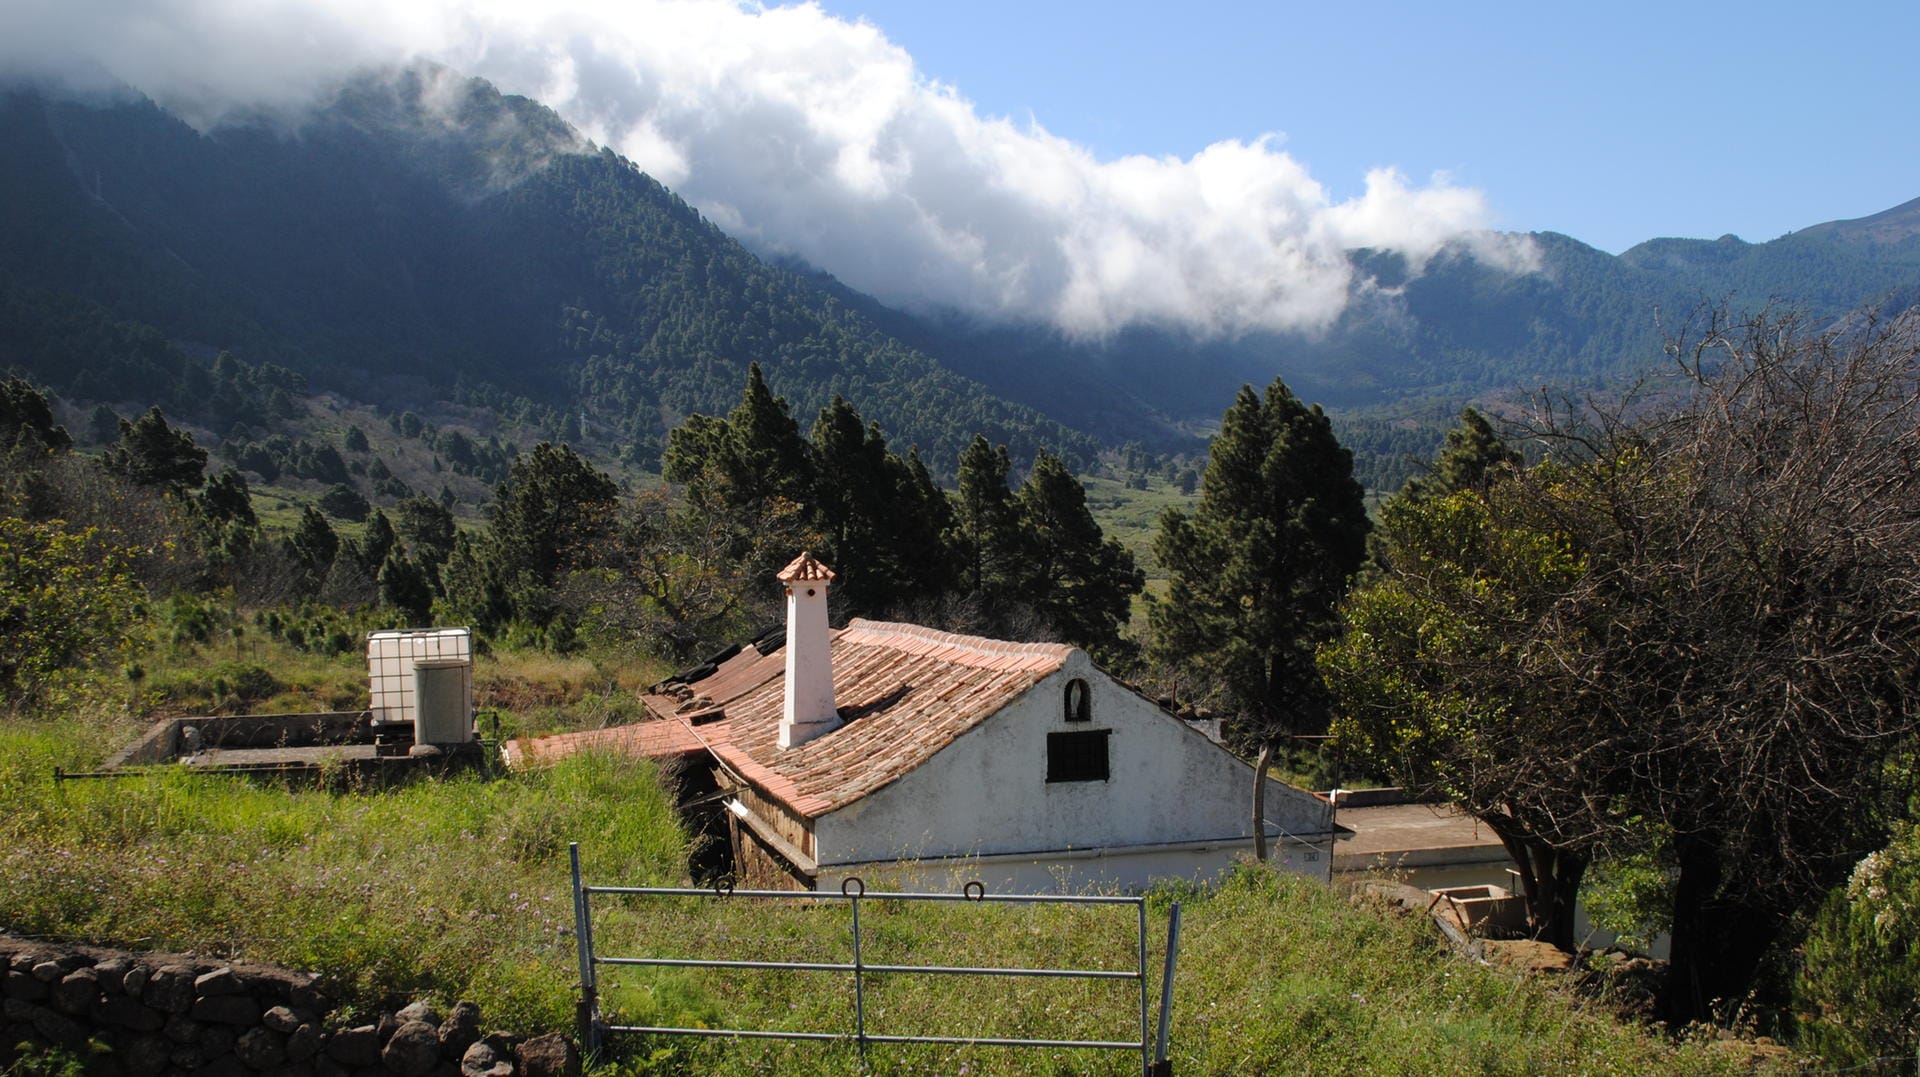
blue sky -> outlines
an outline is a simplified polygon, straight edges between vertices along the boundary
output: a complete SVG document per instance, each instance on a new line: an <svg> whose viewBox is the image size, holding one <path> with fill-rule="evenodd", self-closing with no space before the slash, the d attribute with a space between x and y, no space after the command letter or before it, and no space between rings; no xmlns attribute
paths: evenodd
<svg viewBox="0 0 1920 1077"><path fill-rule="evenodd" d="M1028 118L1107 157L1129 154L1189 156L1216 140L1283 132L1282 146L1338 198L1357 193L1368 168L1391 164L1419 181L1442 169L1457 183L1484 191L1500 228L1561 231L1613 252L1652 236L1736 234L1755 242L1824 220L1866 215L1920 196L1920 138L1912 110L1920 93L1920 3L1406 3L1072 2L824 0L829 13L868 20L912 55L923 75L953 85L985 113Z"/></svg>

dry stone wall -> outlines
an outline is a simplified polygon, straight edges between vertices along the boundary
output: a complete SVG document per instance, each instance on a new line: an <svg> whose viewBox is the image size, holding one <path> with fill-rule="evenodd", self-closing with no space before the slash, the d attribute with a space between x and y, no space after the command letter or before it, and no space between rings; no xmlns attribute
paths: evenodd
<svg viewBox="0 0 1920 1077"><path fill-rule="evenodd" d="M0 937L0 1071L21 1058L64 1048L88 1059L88 1071L128 1077L250 1077L253 1073L299 1077L577 1077L581 1063L572 1042L558 1034L530 1038L485 1030L479 1008L463 1001L444 1014L420 1001L351 1028L328 1020L333 1006L311 975L267 965L217 962L174 955L137 954Z"/></svg>

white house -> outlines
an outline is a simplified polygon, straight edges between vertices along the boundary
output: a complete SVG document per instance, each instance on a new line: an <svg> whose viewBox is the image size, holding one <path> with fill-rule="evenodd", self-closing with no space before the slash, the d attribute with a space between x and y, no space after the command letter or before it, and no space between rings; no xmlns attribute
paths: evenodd
<svg viewBox="0 0 1920 1077"><path fill-rule="evenodd" d="M832 631L825 613L832 572L805 553L779 575L789 594L786 640L742 650L698 675L664 683L644 699L659 721L508 746L517 766L596 745L659 756L680 755L708 764L730 812L738 873L756 882L836 889L847 876L916 889L949 889L977 879L995 893L1141 887L1161 877L1210 878L1253 847L1249 818L1252 768L1179 719L1105 674L1080 649L1060 644L1007 642L861 619ZM1316 877L1328 872L1333 827L1325 800L1272 780L1265 800L1274 861Z"/></svg>

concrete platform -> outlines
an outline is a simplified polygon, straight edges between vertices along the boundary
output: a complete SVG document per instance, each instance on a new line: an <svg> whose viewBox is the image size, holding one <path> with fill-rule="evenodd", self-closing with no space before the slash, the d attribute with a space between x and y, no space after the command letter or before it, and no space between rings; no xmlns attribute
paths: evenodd
<svg viewBox="0 0 1920 1077"><path fill-rule="evenodd" d="M1339 809L1335 821L1353 834L1336 842L1333 867L1336 873L1375 872L1389 874L1421 869L1422 875L1443 873L1447 869L1462 868L1479 875L1492 871L1496 882L1510 860L1498 837L1476 820L1447 804L1397 804Z"/></svg>

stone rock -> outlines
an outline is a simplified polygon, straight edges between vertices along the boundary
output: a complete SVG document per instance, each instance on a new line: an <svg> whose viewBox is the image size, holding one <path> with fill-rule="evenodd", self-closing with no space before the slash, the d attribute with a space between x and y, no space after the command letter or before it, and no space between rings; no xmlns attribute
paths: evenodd
<svg viewBox="0 0 1920 1077"><path fill-rule="evenodd" d="M29 975L32 968L46 958L28 951L20 950L11 953L8 959L8 970Z"/></svg>
<svg viewBox="0 0 1920 1077"><path fill-rule="evenodd" d="M34 1006L27 1019L41 1036L53 1044L73 1050L80 1050L85 1047L87 1039L86 1031L80 1024L48 1007Z"/></svg>
<svg viewBox="0 0 1920 1077"><path fill-rule="evenodd" d="M251 1077L251 1072L236 1055L230 1053L221 1057L209 1060L194 1077Z"/></svg>
<svg viewBox="0 0 1920 1077"><path fill-rule="evenodd" d="M290 1008L285 1006L273 1006L260 1016L261 1023L268 1028L281 1033L290 1033L302 1024L301 1018Z"/></svg>
<svg viewBox="0 0 1920 1077"><path fill-rule="evenodd" d="M29 1021L33 1012L38 1008L34 1003L25 1000L9 998L0 1001L0 1016L4 1016L8 1021L24 1023Z"/></svg>
<svg viewBox="0 0 1920 1077"><path fill-rule="evenodd" d="M132 1038L116 1053L122 1070L130 1077L154 1077L167 1067L170 1054L174 1046L161 1036L150 1034Z"/></svg>
<svg viewBox="0 0 1920 1077"><path fill-rule="evenodd" d="M50 959L40 961L31 968L31 975L43 983L52 984L63 978L67 971L56 962Z"/></svg>
<svg viewBox="0 0 1920 1077"><path fill-rule="evenodd" d="M224 967L197 977L193 983L194 994L201 998L239 994L243 992L244 986L231 967Z"/></svg>
<svg viewBox="0 0 1920 1077"><path fill-rule="evenodd" d="M151 976L151 972L147 967L140 965L135 965L127 971L122 981L122 988L125 993L131 996L140 997Z"/></svg>
<svg viewBox="0 0 1920 1077"><path fill-rule="evenodd" d="M420 1020L410 1020L401 1025L381 1050L381 1061L386 1067L402 1077L424 1077L434 1069L440 1058L440 1049L436 1024Z"/></svg>
<svg viewBox="0 0 1920 1077"><path fill-rule="evenodd" d="M256 1000L244 995L219 995L200 998L194 1002L189 1012L195 1020L213 1023L243 1026L255 1024L260 1018L260 1009Z"/></svg>
<svg viewBox="0 0 1920 1077"><path fill-rule="evenodd" d="M494 1046L484 1041L476 1041L467 1048L461 1059L460 1066L463 1077L513 1077L514 1069L513 1055L498 1052Z"/></svg>
<svg viewBox="0 0 1920 1077"><path fill-rule="evenodd" d="M174 1043L188 1044L197 1042L200 1038L203 1030L201 1025L184 1014L172 1014L165 1019L162 1029L162 1034Z"/></svg>
<svg viewBox="0 0 1920 1077"><path fill-rule="evenodd" d="M50 992L49 985L29 973L17 971L8 971L5 978L4 998L30 1002L38 1002L46 999Z"/></svg>
<svg viewBox="0 0 1920 1077"><path fill-rule="evenodd" d="M269 1071L269 1077L316 1077L316 1070L314 1064L310 1062L291 1062Z"/></svg>
<svg viewBox="0 0 1920 1077"><path fill-rule="evenodd" d="M122 993L125 977L134 965L126 957L113 957L98 963L93 967L101 990L110 994Z"/></svg>
<svg viewBox="0 0 1920 1077"><path fill-rule="evenodd" d="M384 1045L404 1022L395 1015L390 1013L383 1013L376 1022L377 1036L380 1044Z"/></svg>
<svg viewBox="0 0 1920 1077"><path fill-rule="evenodd" d="M418 1021L438 1026L442 1023L442 1015L428 1002L423 1000L414 1002L399 1010L395 1015L396 1019L403 1024L409 1022Z"/></svg>
<svg viewBox="0 0 1920 1077"><path fill-rule="evenodd" d="M316 1077L350 1077L354 1071L349 1067L323 1053L314 1058L312 1067Z"/></svg>
<svg viewBox="0 0 1920 1077"><path fill-rule="evenodd" d="M153 972L140 996L149 1005L168 1013L187 1013L194 1002L193 982L196 977L191 967L182 965L167 965Z"/></svg>
<svg viewBox="0 0 1920 1077"><path fill-rule="evenodd" d="M208 1060L198 1044L175 1047L169 1056L170 1061L175 1069L186 1071L196 1071L205 1065Z"/></svg>
<svg viewBox="0 0 1920 1077"><path fill-rule="evenodd" d="M230 1053L237 1038L237 1034L233 1029L222 1026L209 1026L204 1029L198 1045L209 1059L221 1057Z"/></svg>
<svg viewBox="0 0 1920 1077"><path fill-rule="evenodd" d="M84 967L90 967L95 963L95 959L87 954L76 952L70 952L56 956L52 959L65 973Z"/></svg>
<svg viewBox="0 0 1920 1077"><path fill-rule="evenodd" d="M97 975L90 966L70 972L50 988L51 1004L62 1013L74 1016L85 1014L99 992Z"/></svg>
<svg viewBox="0 0 1920 1077"><path fill-rule="evenodd" d="M316 1025L311 1023L301 1023L287 1035L286 1052L290 1062L301 1063L312 1059L319 1053L321 1045L320 1031Z"/></svg>
<svg viewBox="0 0 1920 1077"><path fill-rule="evenodd" d="M365 1025L349 1029L335 1031L327 1040L325 1052L328 1057L348 1067L361 1068L377 1065L380 1058L380 1043L375 1025Z"/></svg>
<svg viewBox="0 0 1920 1077"><path fill-rule="evenodd" d="M265 1027L255 1027L242 1034L235 1043L234 1054L250 1068L256 1070L266 1070L278 1066L287 1061L284 1035Z"/></svg>
<svg viewBox="0 0 1920 1077"><path fill-rule="evenodd" d="M125 1028L140 1032L152 1032L160 1030L167 1024L167 1018L138 999L119 994L97 997L90 1006L90 1015L97 1025Z"/></svg>
<svg viewBox="0 0 1920 1077"><path fill-rule="evenodd" d="M518 1046L518 1056L522 1073L527 1077L580 1077L581 1059L572 1042L562 1034L554 1033L527 1040Z"/></svg>
<svg viewBox="0 0 1920 1077"><path fill-rule="evenodd" d="M331 1004L312 977L301 976L289 985L289 1004L299 1010L322 1014L331 1009Z"/></svg>
<svg viewBox="0 0 1920 1077"><path fill-rule="evenodd" d="M477 1005L469 1001L457 1002L437 1032L444 1052L449 1058L458 1058L463 1056L468 1047L480 1039L481 1033L480 1021L481 1011Z"/></svg>

